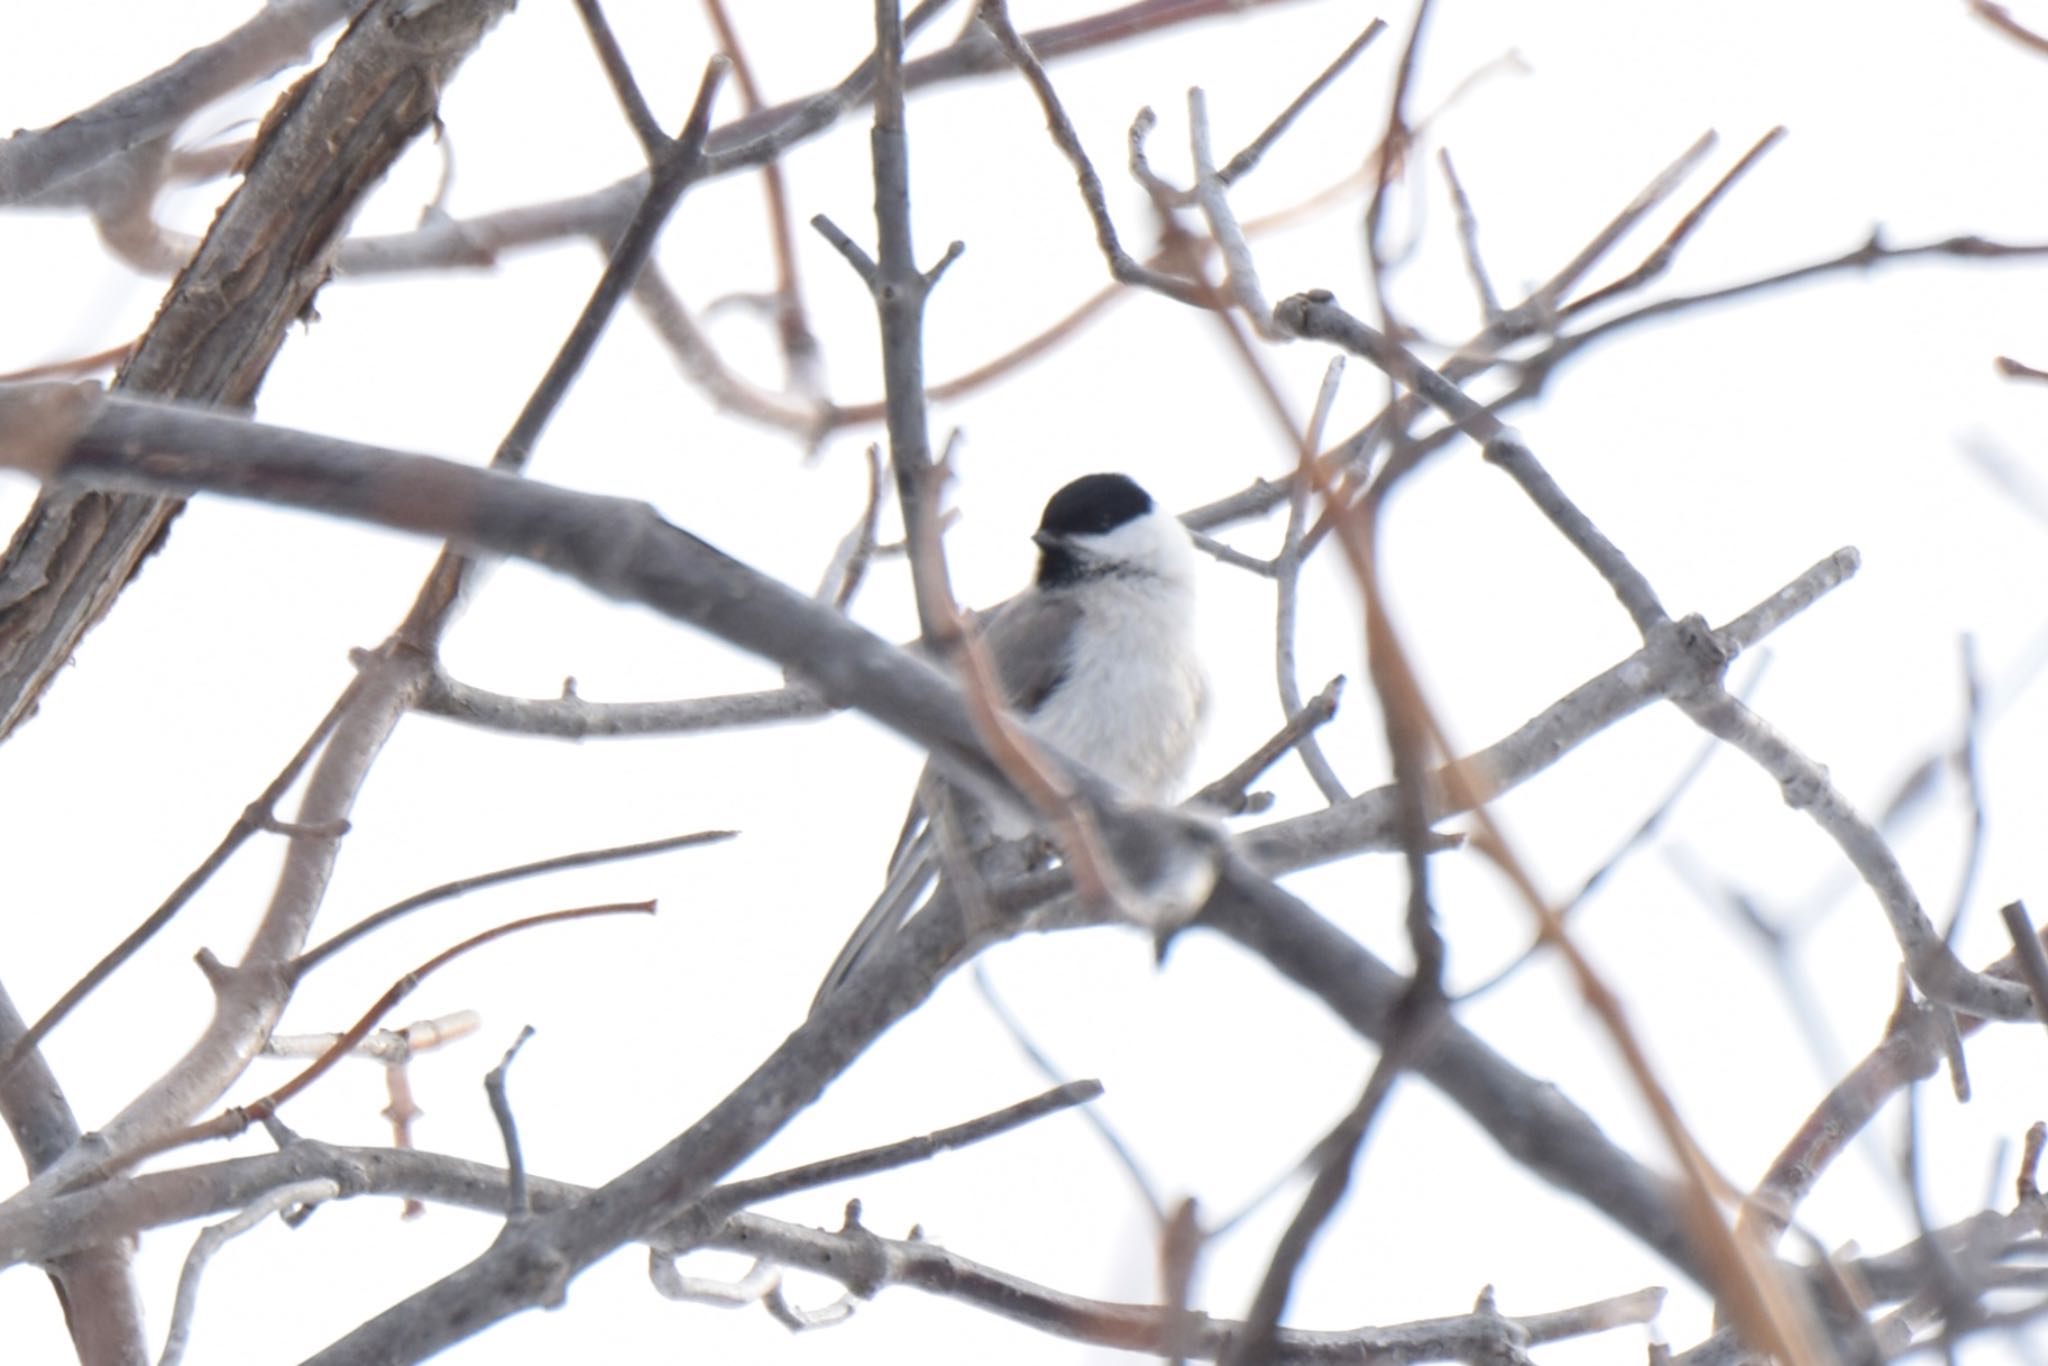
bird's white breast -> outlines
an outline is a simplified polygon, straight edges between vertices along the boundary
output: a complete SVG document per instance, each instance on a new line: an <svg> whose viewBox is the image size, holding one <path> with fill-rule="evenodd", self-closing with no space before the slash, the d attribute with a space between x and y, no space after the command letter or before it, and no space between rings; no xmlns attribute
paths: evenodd
<svg viewBox="0 0 2048 1366"><path fill-rule="evenodd" d="M1064 681L1031 718L1031 728L1060 750L1142 800L1161 801L1176 795L1189 767L1204 705L1205 684L1192 648L1192 600L1185 585L1152 575L1103 578L1089 584L1067 658Z"/></svg>

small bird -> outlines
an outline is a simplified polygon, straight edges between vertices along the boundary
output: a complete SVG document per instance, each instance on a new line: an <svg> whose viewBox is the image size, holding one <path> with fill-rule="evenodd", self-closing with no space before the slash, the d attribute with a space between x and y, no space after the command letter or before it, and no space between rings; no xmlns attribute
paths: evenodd
<svg viewBox="0 0 2048 1366"><path fill-rule="evenodd" d="M1100 472L1072 481L1050 498L1033 538L1040 552L1034 583L988 616L982 633L1007 705L1023 719L1030 733L1135 797L1152 803L1172 797L1187 773L1205 707L1206 687L1193 644L1196 554L1186 529L1126 475ZM1025 836L1030 827L1006 811L990 812L946 786L927 765L882 891L829 970L816 1000L834 993L874 944L908 918L937 874L939 857L932 810L949 799L963 832L982 843Z"/></svg>

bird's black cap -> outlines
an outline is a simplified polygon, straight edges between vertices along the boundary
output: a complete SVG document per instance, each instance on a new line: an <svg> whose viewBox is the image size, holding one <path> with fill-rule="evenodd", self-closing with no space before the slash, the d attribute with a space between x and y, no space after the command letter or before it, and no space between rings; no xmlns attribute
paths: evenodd
<svg viewBox="0 0 2048 1366"><path fill-rule="evenodd" d="M1115 473L1098 473L1078 478L1058 491L1047 503L1038 531L1043 535L1066 536L1107 533L1151 511L1154 505L1149 495L1129 477Z"/></svg>
<svg viewBox="0 0 2048 1366"><path fill-rule="evenodd" d="M1114 565L1088 555L1072 542L1074 537L1109 533L1152 511L1154 505L1149 495L1132 480L1122 474L1104 473L1085 476L1066 485L1049 500L1034 538L1041 551L1036 580L1041 589L1061 588L1116 569Z"/></svg>

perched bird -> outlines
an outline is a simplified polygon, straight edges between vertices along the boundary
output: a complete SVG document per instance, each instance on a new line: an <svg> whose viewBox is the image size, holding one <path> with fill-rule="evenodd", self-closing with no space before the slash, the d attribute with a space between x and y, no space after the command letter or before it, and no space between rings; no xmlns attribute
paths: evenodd
<svg viewBox="0 0 2048 1366"><path fill-rule="evenodd" d="M1033 540L1040 550L1034 583L984 620L983 637L1006 702L1033 735L1135 797L1152 803L1172 797L1186 775L1205 708L1205 682L1194 650L1194 549L1186 529L1131 479L1119 473L1085 475L1062 488L1048 502ZM990 811L944 784L928 765L894 855L885 887L834 962L817 996L820 1002L842 984L869 950L913 912L939 870L934 808L949 804L969 848L1026 835L1030 827L1007 811Z"/></svg>

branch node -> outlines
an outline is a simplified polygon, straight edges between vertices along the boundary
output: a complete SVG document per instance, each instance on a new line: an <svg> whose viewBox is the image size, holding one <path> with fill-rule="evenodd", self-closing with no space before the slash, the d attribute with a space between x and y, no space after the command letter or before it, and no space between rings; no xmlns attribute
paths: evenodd
<svg viewBox="0 0 2048 1366"><path fill-rule="evenodd" d="M224 963L208 948L202 947L194 953L194 961L211 987L218 993L224 993L235 980L236 970Z"/></svg>

